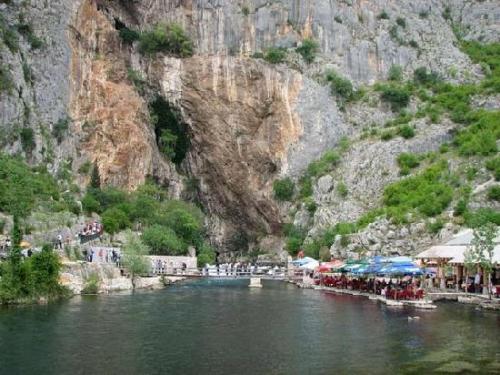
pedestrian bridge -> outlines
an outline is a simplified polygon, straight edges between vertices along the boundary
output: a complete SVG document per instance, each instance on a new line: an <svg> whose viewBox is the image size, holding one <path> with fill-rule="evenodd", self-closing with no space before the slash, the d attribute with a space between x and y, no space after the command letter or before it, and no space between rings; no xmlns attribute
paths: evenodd
<svg viewBox="0 0 500 375"><path fill-rule="evenodd" d="M278 272L264 273L244 271L229 271L221 270L218 272L215 270L211 270L207 271L203 269L184 269L180 268L176 269L154 269L152 273L158 276L164 275L165 276L178 276L190 278L202 278L224 280L250 279L273 280L284 280L286 276L285 272Z"/></svg>

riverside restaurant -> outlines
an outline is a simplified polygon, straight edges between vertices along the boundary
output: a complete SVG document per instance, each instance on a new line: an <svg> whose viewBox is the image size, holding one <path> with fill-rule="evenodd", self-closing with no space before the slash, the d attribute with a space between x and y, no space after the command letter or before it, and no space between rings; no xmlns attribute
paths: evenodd
<svg viewBox="0 0 500 375"><path fill-rule="evenodd" d="M311 258L304 258L291 262L296 269L296 274L303 274L302 285L311 287L315 286L339 289L371 294L394 300L420 300L424 298L423 282L422 278L427 275L426 270L421 268L409 257L384 257L379 256L355 261L343 261L339 260L321 263Z"/></svg>
<svg viewBox="0 0 500 375"><path fill-rule="evenodd" d="M436 270L436 277L430 280L426 288L431 289L448 290L488 294L488 280L484 277L486 273L480 263L476 262L467 266L465 259L467 249L472 248L473 232L471 229L457 233L452 239L441 245L433 246L415 256L423 266ZM492 294L498 297L500 293L500 234L493 239L494 247L491 261L493 268L491 275L491 286Z"/></svg>

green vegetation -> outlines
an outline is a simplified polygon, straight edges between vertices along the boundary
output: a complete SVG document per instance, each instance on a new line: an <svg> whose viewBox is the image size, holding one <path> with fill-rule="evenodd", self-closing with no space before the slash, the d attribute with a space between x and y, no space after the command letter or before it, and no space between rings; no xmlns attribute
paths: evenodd
<svg viewBox="0 0 500 375"><path fill-rule="evenodd" d="M0 263L0 304L33 303L40 299L54 300L64 297L68 294L67 290L59 284L59 277L60 263L58 255L53 252L50 246L45 245L40 253L35 253L32 257L23 259L20 250L19 245L21 237L18 231L15 228L12 235L13 241L13 247L7 261Z"/></svg>
<svg viewBox="0 0 500 375"><path fill-rule="evenodd" d="M496 181L500 181L500 156L498 156L494 158L487 161L485 165L488 170L493 172L494 176Z"/></svg>
<svg viewBox="0 0 500 375"><path fill-rule="evenodd" d="M332 94L337 96L341 101L341 103L345 103L357 99L357 96L352 84L349 80L340 76L334 71L328 71L326 75L326 80L330 83L331 89Z"/></svg>
<svg viewBox="0 0 500 375"><path fill-rule="evenodd" d="M337 166L340 160L340 154L334 150L329 150L324 153L318 160L311 162L307 168L307 175L311 177L319 177L326 174L330 171L336 166Z"/></svg>
<svg viewBox="0 0 500 375"><path fill-rule="evenodd" d="M335 22L336 22L340 24L344 23L343 22L341 17L337 15L337 16L334 17Z"/></svg>
<svg viewBox="0 0 500 375"><path fill-rule="evenodd" d="M306 196L303 200L304 205L308 212L312 215L314 214L317 208L317 205L313 198L310 196Z"/></svg>
<svg viewBox="0 0 500 375"><path fill-rule="evenodd" d="M397 157L397 162L400 168L400 173L401 175L405 175L409 174L410 170L419 166L420 164L420 157L414 154L410 153L402 153Z"/></svg>
<svg viewBox="0 0 500 375"><path fill-rule="evenodd" d="M241 9L242 13L244 16L248 16L250 14L250 10L248 6L244 5L246 6L242 6Z"/></svg>
<svg viewBox="0 0 500 375"><path fill-rule="evenodd" d="M275 199L279 201L288 201L292 200L295 192L295 183L288 177L283 179L277 180L273 182L273 190Z"/></svg>
<svg viewBox="0 0 500 375"><path fill-rule="evenodd" d="M134 30L130 29L126 27L122 27L119 31L119 35L122 40L126 43L129 44L133 44L133 42L137 41L140 39L141 35L140 33Z"/></svg>
<svg viewBox="0 0 500 375"><path fill-rule="evenodd" d="M399 35L399 30L397 25L393 25L389 30L389 34L392 40L396 42L400 45L405 45L406 43L404 39Z"/></svg>
<svg viewBox="0 0 500 375"><path fill-rule="evenodd" d="M151 254L160 255L169 255L186 254L186 244L176 235L175 231L170 228L155 224L145 229L142 236L142 240L151 250Z"/></svg>
<svg viewBox="0 0 500 375"><path fill-rule="evenodd" d="M426 11L423 10L419 12L419 17L423 19L428 18L429 14L429 13L430 12Z"/></svg>
<svg viewBox="0 0 500 375"><path fill-rule="evenodd" d="M18 52L19 48L19 39L17 34L14 28L9 25L8 24L4 17L0 13L0 35L2 38L4 43L12 54Z"/></svg>
<svg viewBox="0 0 500 375"><path fill-rule="evenodd" d="M283 231L287 239L286 244L286 248L289 253L295 256L301 248L304 240L306 236L306 231L302 228L297 227L292 224L285 224Z"/></svg>
<svg viewBox="0 0 500 375"><path fill-rule="evenodd" d="M274 64L278 64L282 63L286 60L287 54L287 53L286 49L277 47L271 47L266 51L264 55L264 59L269 63Z"/></svg>
<svg viewBox="0 0 500 375"><path fill-rule="evenodd" d="M10 94L14 88L14 83L11 75L10 70L7 65L2 64L1 60L0 62L0 94L4 92L8 94Z"/></svg>
<svg viewBox="0 0 500 375"><path fill-rule="evenodd" d="M110 235L131 227L135 223L140 223L144 226L143 241L151 250L155 254L186 254L189 245L199 248L203 245L203 213L196 207L183 201L167 200L162 189L152 183L148 182L130 194L118 189L110 187L101 189L97 188L90 188L82 200L83 209L89 213L95 212L101 214L104 228Z"/></svg>
<svg viewBox="0 0 500 375"><path fill-rule="evenodd" d="M404 18L400 17L399 16L396 20L397 25L403 28L406 28L406 20Z"/></svg>
<svg viewBox="0 0 500 375"><path fill-rule="evenodd" d="M340 196L344 198L347 197L348 193L348 189L345 183L341 181L337 185L337 191Z"/></svg>
<svg viewBox="0 0 500 375"><path fill-rule="evenodd" d="M398 130L399 135L406 139L412 138L415 136L415 132L414 128L407 124L404 124L400 126Z"/></svg>
<svg viewBox="0 0 500 375"><path fill-rule="evenodd" d="M384 10L379 14L377 15L377 19L388 19L390 18L388 12L387 14L386 10Z"/></svg>
<svg viewBox="0 0 500 375"><path fill-rule="evenodd" d="M437 219L433 221L428 221L426 224L427 229L430 233L434 234L438 234L444 226L444 224L443 220L439 219Z"/></svg>
<svg viewBox="0 0 500 375"><path fill-rule="evenodd" d="M24 151L28 154L32 152L35 147L34 133L33 129L32 129L28 127L25 127L20 130L20 138L22 147Z"/></svg>
<svg viewBox="0 0 500 375"><path fill-rule="evenodd" d="M443 10L442 17L446 20L450 20L452 19L451 14L451 9L448 5L446 8L445 6L444 12Z"/></svg>
<svg viewBox="0 0 500 375"><path fill-rule="evenodd" d="M149 252L149 248L144 244L138 236L130 231L128 231L124 234L126 239L122 249L123 254L122 259L123 264L131 276L132 284L133 288L135 288L136 277L147 273L150 267L146 258L145 257Z"/></svg>
<svg viewBox="0 0 500 375"><path fill-rule="evenodd" d="M34 32L32 26L24 21L22 17L20 17L20 23L18 23L17 28L18 32L29 42L33 50L34 49L38 49L42 47L43 46L43 42Z"/></svg>
<svg viewBox="0 0 500 375"><path fill-rule="evenodd" d="M497 235L498 230L497 226L491 223L487 223L474 229L473 234L473 238L471 242L472 246L471 250L473 259L475 263L480 265L485 274L485 279L488 281L487 284L489 299L491 299L491 274L495 268L494 253L495 246L494 239Z"/></svg>
<svg viewBox="0 0 500 375"><path fill-rule="evenodd" d="M197 255L197 263L199 268L203 267L207 264L214 264L216 259L216 254L212 247L209 246L204 244L199 251Z"/></svg>
<svg viewBox="0 0 500 375"><path fill-rule="evenodd" d="M19 159L0 154L0 211L9 214L23 216L27 216L36 205L44 201L59 200L59 192L57 183L49 173L42 168L31 168L24 162Z"/></svg>
<svg viewBox="0 0 500 375"><path fill-rule="evenodd" d="M491 187L488 191L488 197L490 200L494 200L498 202L500 201L500 187L499 185Z"/></svg>
<svg viewBox="0 0 500 375"><path fill-rule="evenodd" d="M438 74L436 72L430 71L430 72L424 67L420 67L414 70L414 81L415 83L420 85L431 86L441 82L442 81Z"/></svg>
<svg viewBox="0 0 500 375"><path fill-rule="evenodd" d="M181 114L162 97L158 96L150 105L150 115L152 123L154 126L158 146L161 152L173 162L178 165L184 160L190 145L187 126L181 119Z"/></svg>
<svg viewBox="0 0 500 375"><path fill-rule="evenodd" d="M168 25L160 24L156 25L152 30L143 32L140 34L139 41L139 51L143 54L151 56L160 52L179 57L189 57L193 55L193 44L180 25L173 23Z"/></svg>
<svg viewBox="0 0 500 375"><path fill-rule="evenodd" d="M494 210L489 208L481 208L475 211L465 211L464 216L465 222L468 227L475 228L479 227L488 223L492 223L500 227L500 213L498 210Z"/></svg>
<svg viewBox="0 0 500 375"><path fill-rule="evenodd" d="M81 294L86 295L94 295L98 293L99 289L99 284L100 284L98 275L97 274L93 272L87 276L85 280L85 284L81 291Z"/></svg>
<svg viewBox="0 0 500 375"><path fill-rule="evenodd" d="M54 125L52 130L52 134L56 139L58 144L61 143L66 133L69 128L69 125L71 120L69 117L65 117L58 120Z"/></svg>
<svg viewBox="0 0 500 375"><path fill-rule="evenodd" d="M381 99L385 102L389 103L391 107L392 111L397 112L406 107L409 103L411 95L411 91L409 87L395 84L379 84L375 86L375 89L381 93Z"/></svg>
<svg viewBox="0 0 500 375"><path fill-rule="evenodd" d="M297 52L302 55L303 59L309 64L313 62L319 49L319 45L316 41L312 39L307 38L302 41L301 47L295 48Z"/></svg>
<svg viewBox="0 0 500 375"><path fill-rule="evenodd" d="M384 189L383 202L387 207L389 216L394 219L404 221L406 213L417 212L426 216L434 216L441 213L451 202L453 195L452 187L445 181L447 173L447 166L445 162L440 162L428 168L416 176L406 178L402 180L389 185Z"/></svg>
<svg viewBox="0 0 500 375"><path fill-rule="evenodd" d="M142 77L141 73L131 68L130 67L127 71L127 78L141 93L144 88L146 83L145 79Z"/></svg>
<svg viewBox="0 0 500 375"><path fill-rule="evenodd" d="M120 231L125 229L130 226L130 220L122 205L122 208L114 207L109 208L105 210L102 214L101 218L103 226L105 231L112 235Z"/></svg>
<svg viewBox="0 0 500 375"><path fill-rule="evenodd" d="M459 132L455 138L454 143L458 148L459 154L464 156L479 155L485 156L497 154L497 147L496 142L500 137L500 111L491 112L491 111L480 110L478 111L470 112L465 117L465 119L470 125Z"/></svg>
<svg viewBox="0 0 500 375"><path fill-rule="evenodd" d="M388 75L388 80L398 82L402 81L403 77L403 71L401 66L399 65L392 65L389 70Z"/></svg>
<svg viewBox="0 0 500 375"><path fill-rule="evenodd" d="M461 48L468 54L472 61L482 65L486 75L486 79L482 82L481 86L489 92L496 93L500 93L500 43L482 44L476 41L467 41L461 40Z"/></svg>

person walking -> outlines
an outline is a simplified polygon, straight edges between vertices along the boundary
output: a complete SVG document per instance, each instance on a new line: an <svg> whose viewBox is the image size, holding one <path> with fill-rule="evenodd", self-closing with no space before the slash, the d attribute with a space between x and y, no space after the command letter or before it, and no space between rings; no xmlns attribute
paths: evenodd
<svg viewBox="0 0 500 375"><path fill-rule="evenodd" d="M56 244L57 248L62 249L62 235L59 233L57 236L57 240Z"/></svg>

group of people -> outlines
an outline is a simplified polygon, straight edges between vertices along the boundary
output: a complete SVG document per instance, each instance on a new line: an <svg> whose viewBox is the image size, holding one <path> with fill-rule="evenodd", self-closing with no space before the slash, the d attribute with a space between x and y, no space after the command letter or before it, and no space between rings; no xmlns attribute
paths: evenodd
<svg viewBox="0 0 500 375"><path fill-rule="evenodd" d="M403 277L402 279L370 278L366 279L362 278L351 278L344 275L339 276L321 275L315 284L342 289L357 290L362 292L371 293L392 299L422 299L424 296L424 292L420 280L409 276Z"/></svg>
<svg viewBox="0 0 500 375"><path fill-rule="evenodd" d="M79 233L79 235L85 236L97 234L102 234L103 230L103 228L102 224L97 221L92 221L94 222L87 223L82 229Z"/></svg>
<svg viewBox="0 0 500 375"><path fill-rule="evenodd" d="M257 271L257 265L252 265L248 263L242 262L238 262L234 263L221 263L223 264L218 263L215 265L216 275L235 276L245 274L251 274ZM207 275L209 274L209 266L207 265L203 268L203 273Z"/></svg>
<svg viewBox="0 0 500 375"><path fill-rule="evenodd" d="M180 267L175 267L173 262L171 260L168 265L166 260L158 258L151 258L151 272L154 274L175 274L177 273L185 275L187 271L187 264L184 262L181 263Z"/></svg>
<svg viewBox="0 0 500 375"><path fill-rule="evenodd" d="M103 225L97 221L92 221L94 222L87 223L78 234L81 243L87 242L96 238L97 238L102 235L103 231Z"/></svg>
<svg viewBox="0 0 500 375"><path fill-rule="evenodd" d="M84 249L83 252L84 257L87 262L113 263L119 266L121 259L121 254L117 249L113 248L112 249L106 248L91 248L89 249Z"/></svg>

